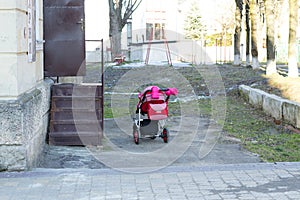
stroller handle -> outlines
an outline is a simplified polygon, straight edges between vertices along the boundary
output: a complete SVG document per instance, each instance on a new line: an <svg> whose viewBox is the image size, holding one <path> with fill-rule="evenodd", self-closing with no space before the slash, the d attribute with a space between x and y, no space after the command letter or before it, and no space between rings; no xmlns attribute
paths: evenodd
<svg viewBox="0 0 300 200"><path fill-rule="evenodd" d="M158 90L165 92L169 90L169 88L161 88Z"/></svg>
<svg viewBox="0 0 300 200"><path fill-rule="evenodd" d="M158 93L159 92L164 92L167 96L168 97L172 95L176 95L175 96L179 93L178 92L177 88L158 88L157 86L153 86L153 87L150 88L152 89L149 89L145 91L144 91L142 95L140 94L139 93L139 98L143 100L141 101L144 101L146 97L146 94L150 92L154 93L152 92L157 93L155 94L151 94L154 96Z"/></svg>

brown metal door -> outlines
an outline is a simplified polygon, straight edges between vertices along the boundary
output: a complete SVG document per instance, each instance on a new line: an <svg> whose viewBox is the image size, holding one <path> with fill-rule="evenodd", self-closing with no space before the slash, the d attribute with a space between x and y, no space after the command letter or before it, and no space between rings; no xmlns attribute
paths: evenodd
<svg viewBox="0 0 300 200"><path fill-rule="evenodd" d="M44 51L44 76L81 76L85 75L85 37L84 24L85 20L84 15L84 0L44 0L44 38L45 42Z"/></svg>

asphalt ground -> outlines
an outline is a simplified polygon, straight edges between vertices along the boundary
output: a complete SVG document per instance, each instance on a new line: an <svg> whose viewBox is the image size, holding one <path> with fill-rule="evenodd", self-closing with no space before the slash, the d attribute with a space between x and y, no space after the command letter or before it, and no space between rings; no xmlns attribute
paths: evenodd
<svg viewBox="0 0 300 200"><path fill-rule="evenodd" d="M205 154L200 152L201 147L206 146L208 136L213 130L210 119L204 118L197 120L198 124L197 131L192 132L183 128L179 129L181 117L173 117L166 120L170 134L168 143L164 143L162 139L158 137L154 140L150 139L140 139L139 145L135 145L132 134L132 121L127 122L127 118L118 120L114 119L106 119L104 123L105 127L104 136L102 146L96 147L86 147L48 146L45 150L43 158L39 168L88 168L92 169L113 168L124 168L147 167L147 159L153 160L159 163L161 159L166 162L157 165L159 168L167 166L199 166L223 164L257 163L261 162L258 155L255 155L243 149L238 142L232 138L223 137L223 135L219 135L211 145L211 150ZM135 157L140 160L139 164L135 164L135 159L129 164L123 164L131 160L124 160L124 157L129 158ZM189 119L182 126L192 127L193 120ZM141 164L143 159L145 159L145 163ZM119 158L118 153L121 155ZM127 126L123 125L127 123Z"/></svg>

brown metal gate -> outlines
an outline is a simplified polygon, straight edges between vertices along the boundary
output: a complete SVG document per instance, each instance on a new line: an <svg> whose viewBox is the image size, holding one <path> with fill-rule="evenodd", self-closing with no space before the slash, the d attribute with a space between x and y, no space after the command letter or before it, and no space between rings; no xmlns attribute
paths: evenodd
<svg viewBox="0 0 300 200"><path fill-rule="evenodd" d="M84 0L44 0L44 38L45 42L44 51L44 76L80 76L85 75L85 30L84 22L85 24L84 9Z"/></svg>
<svg viewBox="0 0 300 200"><path fill-rule="evenodd" d="M50 121L48 139L50 145L101 145L101 140L103 132L103 40L102 43L102 72L101 83L73 84L69 83L61 84L58 83L53 85L51 91L51 102ZM85 59L85 36L84 0L44 0L44 38L45 42L44 51L44 75L53 77L68 76L84 76L86 72Z"/></svg>

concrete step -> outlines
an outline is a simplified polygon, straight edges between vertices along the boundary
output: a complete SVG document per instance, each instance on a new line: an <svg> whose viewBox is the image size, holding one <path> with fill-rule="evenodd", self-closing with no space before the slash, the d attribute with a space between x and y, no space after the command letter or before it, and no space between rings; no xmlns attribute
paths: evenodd
<svg viewBox="0 0 300 200"><path fill-rule="evenodd" d="M49 135L49 144L52 145L74 146L81 146L92 145L97 146L101 145L102 133L101 131L97 132L77 132L79 131L73 132L66 132L60 131L62 132L50 132Z"/></svg>
<svg viewBox="0 0 300 200"><path fill-rule="evenodd" d="M57 84L52 86L52 96L64 96L62 97L71 96L93 96L97 97L101 96L102 91L101 89L102 85L100 84L77 84L65 83L63 84Z"/></svg>
<svg viewBox="0 0 300 200"><path fill-rule="evenodd" d="M100 145L100 137L103 127L103 96L102 94L103 90L101 84L68 84L57 84L52 86L51 111L49 134L49 144L54 145L66 145L70 146L77 145Z"/></svg>
<svg viewBox="0 0 300 200"><path fill-rule="evenodd" d="M100 108L102 111L102 97L76 97L72 96L66 97L61 97L53 96L52 99L52 104L51 108L53 112L54 111L60 109L86 109L88 110L95 109L99 110Z"/></svg>
<svg viewBox="0 0 300 200"><path fill-rule="evenodd" d="M102 111L100 110L96 110L78 109L62 109L60 108L55 111L51 111L51 120L57 121L62 120L101 120L102 115Z"/></svg>
<svg viewBox="0 0 300 200"><path fill-rule="evenodd" d="M86 131L100 131L102 130L101 125L102 120L60 120L56 121L54 120L50 120L50 132L59 132L63 131L67 132Z"/></svg>

